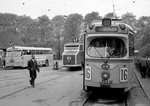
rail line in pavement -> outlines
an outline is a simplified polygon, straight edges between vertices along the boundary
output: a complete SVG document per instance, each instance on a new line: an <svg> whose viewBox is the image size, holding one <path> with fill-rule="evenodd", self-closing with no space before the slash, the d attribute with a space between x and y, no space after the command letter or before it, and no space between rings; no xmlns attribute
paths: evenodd
<svg viewBox="0 0 150 106"><path fill-rule="evenodd" d="M15 91L11 93L7 94L4 96L0 97L0 99L3 99L10 96L18 93L21 92L30 88L32 88L32 86L27 86L29 87L25 87L21 89ZM64 74L51 79L38 83L36 83L36 86L46 83L50 81L51 81L62 78L68 75L70 75L70 73L64 73Z"/></svg>

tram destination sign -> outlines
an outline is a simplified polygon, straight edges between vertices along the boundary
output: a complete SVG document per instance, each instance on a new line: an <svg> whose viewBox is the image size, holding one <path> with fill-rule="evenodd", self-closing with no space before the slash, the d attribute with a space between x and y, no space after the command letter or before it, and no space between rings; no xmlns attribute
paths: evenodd
<svg viewBox="0 0 150 106"><path fill-rule="evenodd" d="M118 31L118 27L114 26L115 27L96 27L95 30L97 32L117 32Z"/></svg>

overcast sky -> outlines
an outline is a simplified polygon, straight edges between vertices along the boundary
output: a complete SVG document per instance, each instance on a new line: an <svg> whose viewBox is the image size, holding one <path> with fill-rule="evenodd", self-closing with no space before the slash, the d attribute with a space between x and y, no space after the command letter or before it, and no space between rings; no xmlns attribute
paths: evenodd
<svg viewBox="0 0 150 106"><path fill-rule="evenodd" d="M68 15L74 13L78 13L83 15L84 16L88 13L90 13L94 11L99 13L100 16L103 16L108 13L113 11L113 3L114 5L116 14L119 16L126 13L127 12L132 12L138 18L141 16L150 16L150 0L1 0L0 5L0 13L11 13L19 15L25 15L29 16L34 19L42 15L47 15L51 19L56 15Z"/></svg>

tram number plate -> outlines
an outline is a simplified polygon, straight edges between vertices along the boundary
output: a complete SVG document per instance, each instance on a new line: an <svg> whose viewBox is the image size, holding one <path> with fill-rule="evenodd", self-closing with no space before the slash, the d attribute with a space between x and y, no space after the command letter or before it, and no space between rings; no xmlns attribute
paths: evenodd
<svg viewBox="0 0 150 106"><path fill-rule="evenodd" d="M120 82L127 82L128 78L128 69L126 68L120 68Z"/></svg>

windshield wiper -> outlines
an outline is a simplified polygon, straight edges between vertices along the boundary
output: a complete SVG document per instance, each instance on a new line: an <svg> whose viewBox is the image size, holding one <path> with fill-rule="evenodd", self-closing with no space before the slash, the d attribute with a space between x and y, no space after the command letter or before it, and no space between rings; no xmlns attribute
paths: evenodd
<svg viewBox="0 0 150 106"><path fill-rule="evenodd" d="M94 46L93 46L95 50L96 50L100 57L100 58L104 58Z"/></svg>

